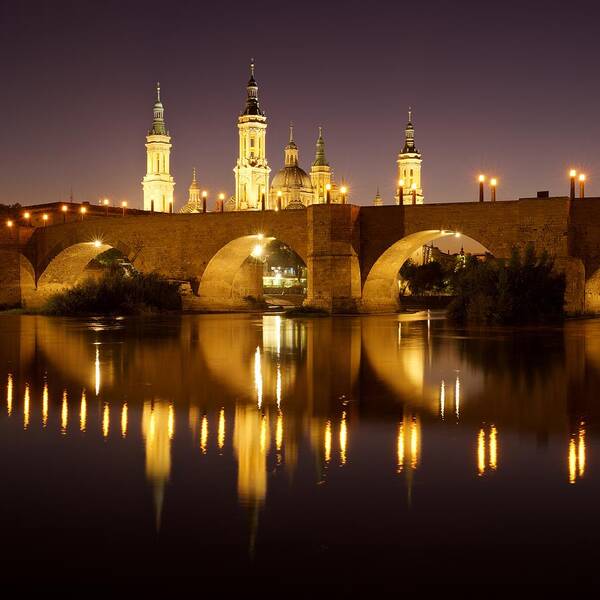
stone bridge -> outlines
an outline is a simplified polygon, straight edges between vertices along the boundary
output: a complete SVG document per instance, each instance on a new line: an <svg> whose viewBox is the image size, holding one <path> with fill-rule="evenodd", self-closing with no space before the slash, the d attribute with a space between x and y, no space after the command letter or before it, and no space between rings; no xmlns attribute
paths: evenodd
<svg viewBox="0 0 600 600"><path fill-rule="evenodd" d="M189 299L193 308L221 310L243 307L245 295L261 295L260 273L250 253L262 240L277 239L291 247L307 265L308 277L307 304L336 313L396 311L398 300L397 274L404 261L421 246L437 238L459 233L478 241L496 257L508 257L513 246L522 247L531 242L538 251L547 250L567 277L566 307L570 312L600 311L600 198L570 199L561 197L524 199L491 203L464 203L369 207L350 205L314 205L305 210L178 214L141 213L122 216L97 217L39 227L4 227L0 237L0 304L38 305L53 292L78 282L90 260L111 247L121 250L140 272L158 272L172 279L189 281L193 292Z"/></svg>

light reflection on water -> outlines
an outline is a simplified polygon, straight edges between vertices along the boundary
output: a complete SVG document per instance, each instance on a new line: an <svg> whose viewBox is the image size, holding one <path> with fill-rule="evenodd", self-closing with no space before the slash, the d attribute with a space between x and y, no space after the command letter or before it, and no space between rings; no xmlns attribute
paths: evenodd
<svg viewBox="0 0 600 600"><path fill-rule="evenodd" d="M151 320L121 319L117 324L31 317L2 317L0 327L20 343L2 348L2 377L6 407L1 427L13 429L18 418L23 438L18 444L24 460L35 454L34 440L42 436L46 451L60 459L56 438L85 444L87 458L109 470L116 462L131 465L122 487L132 493L146 480L154 530L168 529L186 516L168 512L192 488L201 488L214 513L231 520L231 496L243 510L252 510L250 534L240 525L239 538L250 536L253 552L260 547L262 525L267 533L282 526L290 536L312 537L317 544L322 531L316 526L282 524L280 506L311 513L314 519L336 520L331 505L312 490L325 487L349 507L359 506L369 494L376 494L382 506L351 525L359 539L371 542L369 529L393 532L404 509L429 519L429 500L450 484L464 506L476 501L486 485L498 493L497 511L507 510L500 498L517 491L511 477L537 479L561 501L568 488L586 482L597 487L592 438L598 412L594 394L600 373L600 321L569 323L564 329L515 332L504 330L462 332L428 314L424 320L396 316L307 320L268 316L190 316ZM405 504L387 501L399 493ZM87 486L97 485L90 471ZM102 445L110 448L110 459L102 452ZM208 499L212 489L220 501Z"/></svg>

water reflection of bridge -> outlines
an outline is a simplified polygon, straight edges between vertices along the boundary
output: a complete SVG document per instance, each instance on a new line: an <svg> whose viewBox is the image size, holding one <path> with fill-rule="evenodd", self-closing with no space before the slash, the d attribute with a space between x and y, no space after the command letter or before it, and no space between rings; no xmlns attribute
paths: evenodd
<svg viewBox="0 0 600 600"><path fill-rule="evenodd" d="M139 434L145 445L147 478L152 482L159 509L170 477L172 445L175 436L187 435L200 455L234 454L238 467L238 496L244 504L261 504L267 493L268 472L284 469L293 474L302 444L308 442L316 461L315 480L326 481L329 465L344 466L353 462L352 438L365 422L395 419L397 425L393 450L397 471L407 477L421 464L424 423L437 423L439 427L454 427L457 422L472 429L473 448L465 448L465 464L475 473L485 476L501 467L502 435L511 432L534 435L541 441L551 434L564 435L568 481L575 482L586 473L586 431L597 418L595 406L587 401L599 375L600 345L567 327L563 332L538 331L516 338L507 330L462 336L439 320L404 320L393 317L335 319L300 321L271 316L252 320L248 318L190 317L165 321L97 322L90 329L70 320L23 317L11 321L16 345L2 348L7 413L14 419L21 419L24 429L54 429L65 435L98 435L112 441ZM544 356L532 357L533 348L546 347ZM595 321L573 325L580 328L597 328ZM519 399L529 398L525 407Z"/></svg>

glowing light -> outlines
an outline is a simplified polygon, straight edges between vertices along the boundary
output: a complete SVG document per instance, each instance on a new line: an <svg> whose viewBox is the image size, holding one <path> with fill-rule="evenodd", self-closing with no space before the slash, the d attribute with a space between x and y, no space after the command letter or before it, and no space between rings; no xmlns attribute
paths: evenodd
<svg viewBox="0 0 600 600"><path fill-rule="evenodd" d="M7 382L7 395L6 393L7 411L9 417L12 413L13 397L13 379L11 374L9 372Z"/></svg>
<svg viewBox="0 0 600 600"><path fill-rule="evenodd" d="M276 396L277 406L279 410L281 406L282 383L281 369L279 363L277 366L276 389Z"/></svg>
<svg viewBox="0 0 600 600"><path fill-rule="evenodd" d="M411 184L411 190L415 191L417 188L416 183L412 183L414 184Z"/></svg>
<svg viewBox="0 0 600 600"><path fill-rule="evenodd" d="M440 415L442 419L444 419L445 413L445 381L443 380L441 381L440 390Z"/></svg>
<svg viewBox="0 0 600 600"><path fill-rule="evenodd" d="M460 417L460 401L461 403L460 394L460 380L458 375L456 376L455 387L455 410L456 418L459 419Z"/></svg>
<svg viewBox="0 0 600 600"><path fill-rule="evenodd" d="M224 408L221 408L219 415L217 440L219 449L220 451L224 447L225 439L226 426L225 421L225 413Z"/></svg>
<svg viewBox="0 0 600 600"><path fill-rule="evenodd" d="M577 174L576 170L575 169L571 169L569 172L569 176L572 178L575 178Z"/></svg>
<svg viewBox="0 0 600 600"><path fill-rule="evenodd" d="M47 221L49 217L47 216L49 215L44 213L42 216L42 219L45 221Z"/></svg>
<svg viewBox="0 0 600 600"><path fill-rule="evenodd" d="M26 212L23 213L23 218L25 219L29 219L30 217L30 213L26 211Z"/></svg>
<svg viewBox="0 0 600 600"><path fill-rule="evenodd" d="M262 240L264 238L264 234L260 233L258 234L257 235L257 239Z"/></svg>
<svg viewBox="0 0 600 600"><path fill-rule="evenodd" d="M281 198L282 194L283 193L279 190L278 192L277 190L277 197Z"/></svg>
<svg viewBox="0 0 600 600"><path fill-rule="evenodd" d="M110 202L109 199L104 199L103 201L103 205L106 206L108 206Z"/></svg>
<svg viewBox="0 0 600 600"><path fill-rule="evenodd" d="M485 432L483 428L478 432L477 451L477 457L478 475L481 476L485 473Z"/></svg>
<svg viewBox="0 0 600 600"><path fill-rule="evenodd" d="M278 415L276 423L276 430L275 434L276 448L277 452L281 451L283 440L283 416L281 412Z"/></svg>
<svg viewBox="0 0 600 600"><path fill-rule="evenodd" d="M94 240L94 242L93 243L95 248L100 248L102 246L102 242L99 240Z"/></svg>
<svg viewBox="0 0 600 600"><path fill-rule="evenodd" d="M83 388L82 392L80 404L80 431L84 432L86 431L87 417L87 400L85 390Z"/></svg>
<svg viewBox="0 0 600 600"><path fill-rule="evenodd" d="M202 193L202 197L205 198L208 196L208 192L205 190L203 190Z"/></svg>
<svg viewBox="0 0 600 600"><path fill-rule="evenodd" d="M29 384L26 384L25 387L24 399L23 410L23 427L25 430L28 428L30 420L30 393Z"/></svg>
<svg viewBox="0 0 600 600"><path fill-rule="evenodd" d="M46 381L44 384L42 396L42 424L45 429L48 419L48 409L49 403L48 386Z"/></svg>
<svg viewBox="0 0 600 600"><path fill-rule="evenodd" d="M568 459L569 481L570 484L574 484L576 482L577 472L577 457L575 441L572 437L569 441Z"/></svg>
<svg viewBox="0 0 600 600"><path fill-rule="evenodd" d="M203 454L206 454L207 450L208 432L208 420L206 415L203 415L201 423L200 434L200 447Z"/></svg>
<svg viewBox="0 0 600 600"><path fill-rule="evenodd" d="M10 228L14 227L13 226L13 221L11 220L7 220L6 222L6 226Z"/></svg>
<svg viewBox="0 0 600 600"><path fill-rule="evenodd" d="M455 235L456 238L460 238L461 237L461 233L460 232L456 232Z"/></svg>
<svg viewBox="0 0 600 600"><path fill-rule="evenodd" d="M174 409L172 404L170 404L168 408L168 434L169 440L172 440L174 436L175 430L175 429Z"/></svg>
<svg viewBox="0 0 600 600"><path fill-rule="evenodd" d="M261 256L262 256L264 250L262 244L258 244L253 247L251 254L252 257L257 258Z"/></svg>
<svg viewBox="0 0 600 600"><path fill-rule="evenodd" d="M83 206L80 209L81 214L85 214L87 212L87 208Z"/></svg>
<svg viewBox="0 0 600 600"><path fill-rule="evenodd" d="M104 403L103 411L102 426L102 433L104 438L108 437L110 429L110 412L108 403Z"/></svg>
<svg viewBox="0 0 600 600"><path fill-rule="evenodd" d="M347 451L347 438L348 440L346 417L346 412L344 411L342 415L340 426L339 440L340 444L340 463L342 466L346 464L347 458L346 449Z"/></svg>
<svg viewBox="0 0 600 600"><path fill-rule="evenodd" d="M586 175L584 174L580 174L579 176L579 180L580 182L584 182L586 179Z"/></svg>
<svg viewBox="0 0 600 600"><path fill-rule="evenodd" d="M492 425L490 430L489 447L489 465L492 470L496 470L498 463L498 446L497 431L496 426Z"/></svg>
<svg viewBox="0 0 600 600"><path fill-rule="evenodd" d="M332 439L332 429L331 422L329 419L326 423L324 435L324 454L325 462L329 463L331 459Z"/></svg>
<svg viewBox="0 0 600 600"><path fill-rule="evenodd" d="M341 186L340 190L341 194L345 195L347 192L347 187L345 186Z"/></svg>
<svg viewBox="0 0 600 600"><path fill-rule="evenodd" d="M417 468L419 455L419 433L418 424L414 416L411 421L410 434L410 443L411 463L411 467L414 471Z"/></svg>
<svg viewBox="0 0 600 600"><path fill-rule="evenodd" d="M62 212L67 212L68 210L68 206L63 204L61 208Z"/></svg>
<svg viewBox="0 0 600 600"><path fill-rule="evenodd" d="M478 180L481 184L482 183L485 181L485 175L481 174L478 176Z"/></svg>
<svg viewBox="0 0 600 600"><path fill-rule="evenodd" d="M496 178L492 178L490 181L490 185L493 187L495 187L497 184L497 180Z"/></svg>
<svg viewBox="0 0 600 600"><path fill-rule="evenodd" d="M95 395L98 396L99 394L101 377L100 370L99 351L99 347L100 346L96 345L95 358Z"/></svg>
<svg viewBox="0 0 600 600"><path fill-rule="evenodd" d="M254 362L254 372L255 386L257 398L257 405L260 410L262 406L263 396L263 383L262 374L261 357L260 348L257 346L255 353Z"/></svg>
<svg viewBox="0 0 600 600"><path fill-rule="evenodd" d="M329 183L327 183L325 187L327 191L330 191L331 189L331 184Z"/></svg>
<svg viewBox="0 0 600 600"><path fill-rule="evenodd" d="M122 407L121 416L121 434L124 439L127 436L128 424L128 407L127 403L124 403Z"/></svg>
<svg viewBox="0 0 600 600"><path fill-rule="evenodd" d="M127 201L122 201L121 204L122 207L125 208L129 205L128 204Z"/></svg>
<svg viewBox="0 0 600 600"><path fill-rule="evenodd" d="M224 193L220 193L218 197L219 197L219 200L224 201L225 197L225 194Z"/></svg>
<svg viewBox="0 0 600 600"><path fill-rule="evenodd" d="M404 465L405 448L404 447L404 427L402 422L398 426L397 445L397 472L400 473L403 471Z"/></svg>
<svg viewBox="0 0 600 600"><path fill-rule="evenodd" d="M582 421L578 434L578 475L580 478L584 476L586 461L586 457L585 434L584 424Z"/></svg>
<svg viewBox="0 0 600 600"><path fill-rule="evenodd" d="M268 426L266 416L263 416L261 420L260 427L260 438L259 436L260 444L260 449L263 454L267 451L267 447L268 439L267 440Z"/></svg>
<svg viewBox="0 0 600 600"><path fill-rule="evenodd" d="M405 179L399 179L399 182L398 183L399 187L403 188L405 183L404 180Z"/></svg>
<svg viewBox="0 0 600 600"><path fill-rule="evenodd" d="M62 396L61 413L61 434L66 436L68 424L68 407L67 392L65 389Z"/></svg>

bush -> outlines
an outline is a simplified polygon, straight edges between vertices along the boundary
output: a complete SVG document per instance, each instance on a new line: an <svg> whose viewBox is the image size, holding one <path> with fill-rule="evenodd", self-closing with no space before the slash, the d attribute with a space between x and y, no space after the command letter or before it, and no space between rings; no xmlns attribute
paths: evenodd
<svg viewBox="0 0 600 600"><path fill-rule="evenodd" d="M181 300L177 285L156 274L126 273L121 269L113 268L97 280L89 279L63 292L53 295L46 304L44 312L53 315L110 314L137 314L149 311L180 310Z"/></svg>
<svg viewBox="0 0 600 600"><path fill-rule="evenodd" d="M488 258L482 262L468 256L465 266L453 275L451 284L456 296L448 308L448 317L452 320L460 322L498 323L506 324L536 323L560 320L564 315L564 303L565 279L563 274L555 273L553 262L545 252L538 258L532 245L528 245L522 258L518 249L513 249L512 256L508 262Z"/></svg>

